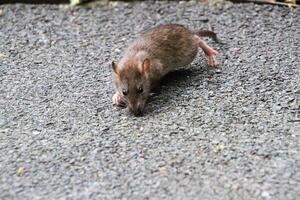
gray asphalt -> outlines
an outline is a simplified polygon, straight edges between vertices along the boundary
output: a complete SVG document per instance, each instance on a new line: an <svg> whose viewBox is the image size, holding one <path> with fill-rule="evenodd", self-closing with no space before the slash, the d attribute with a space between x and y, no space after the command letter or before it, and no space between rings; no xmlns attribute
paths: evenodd
<svg viewBox="0 0 300 200"><path fill-rule="evenodd" d="M191 2L144 2L116 3L71 9L66 5L0 5L0 12L0 171L0 199L210 199L214 200L241 199L270 199L297 200L300 195L300 94L299 85L300 9L267 5L222 3L216 5L198 4ZM151 95L143 117L133 117L124 109L118 109L112 106L111 98L114 92L110 64L112 60L118 60L129 41L136 37L139 32L155 25L169 22L182 23L194 29L212 27L225 44L219 44L207 39L208 43L219 51L220 69L209 68L201 52L192 64L166 77L159 88Z"/></svg>

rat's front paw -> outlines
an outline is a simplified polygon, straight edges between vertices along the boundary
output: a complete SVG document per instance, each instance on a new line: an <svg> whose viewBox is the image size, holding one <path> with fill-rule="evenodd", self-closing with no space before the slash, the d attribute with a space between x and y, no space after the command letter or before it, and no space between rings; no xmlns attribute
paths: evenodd
<svg viewBox="0 0 300 200"><path fill-rule="evenodd" d="M112 98L113 104L113 105L121 107L124 107L125 105L125 103L122 99L121 95L117 92L116 92Z"/></svg>

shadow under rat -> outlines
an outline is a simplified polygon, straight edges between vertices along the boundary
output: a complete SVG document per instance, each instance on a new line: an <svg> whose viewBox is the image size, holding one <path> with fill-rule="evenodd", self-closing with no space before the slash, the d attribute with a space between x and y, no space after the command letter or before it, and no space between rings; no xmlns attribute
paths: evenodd
<svg viewBox="0 0 300 200"><path fill-rule="evenodd" d="M196 81L198 85L201 85L206 77L211 77L215 75L215 70L207 65L202 66L196 65L191 66L188 68L181 68L177 70L173 71L169 73L160 80L159 84L156 85L152 90L146 106L142 116L155 112L158 109L162 109L165 107L170 106L174 101L178 101L178 102L182 101L183 96L185 93L187 88L192 85Z"/></svg>

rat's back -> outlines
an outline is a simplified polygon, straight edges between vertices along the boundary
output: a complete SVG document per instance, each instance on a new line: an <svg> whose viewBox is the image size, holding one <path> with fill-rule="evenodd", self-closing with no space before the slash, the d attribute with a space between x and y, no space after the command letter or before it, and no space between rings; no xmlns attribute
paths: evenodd
<svg viewBox="0 0 300 200"><path fill-rule="evenodd" d="M174 24L168 24L164 25L160 25L146 31L130 45L128 51L135 53L141 51L146 51L149 55L151 59L158 59L162 64L164 68L168 71L175 69L176 67L183 66L190 64L196 56L198 48L197 39L194 34L182 25Z"/></svg>

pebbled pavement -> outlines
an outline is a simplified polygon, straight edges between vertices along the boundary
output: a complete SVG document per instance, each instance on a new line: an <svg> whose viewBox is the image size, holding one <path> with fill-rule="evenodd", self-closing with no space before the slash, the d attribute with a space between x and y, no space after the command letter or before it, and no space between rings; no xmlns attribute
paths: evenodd
<svg viewBox="0 0 300 200"><path fill-rule="evenodd" d="M267 5L221 3L216 5L200 4L193 2L149 2L115 3L70 9L67 5L26 5L20 4L0 6L0 167L0 199L214 199L275 199L294 200L300 197L300 122L299 83L300 9ZM222 66L218 69L209 68L201 52L190 66L171 74L164 79L160 88L151 96L144 116L136 118L128 114L125 109L115 109L110 102L113 92L110 64L112 60L117 60L128 43L141 31L155 25L168 22L185 24L192 28L213 28L225 44L218 44L208 39L208 43L220 52L219 60Z"/></svg>

